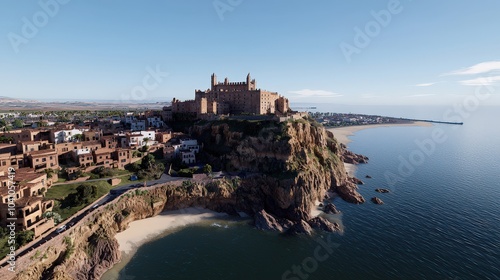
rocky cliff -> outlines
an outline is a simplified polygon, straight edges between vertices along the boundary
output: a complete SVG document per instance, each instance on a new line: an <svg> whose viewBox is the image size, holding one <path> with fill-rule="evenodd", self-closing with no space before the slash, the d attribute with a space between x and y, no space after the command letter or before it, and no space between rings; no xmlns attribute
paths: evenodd
<svg viewBox="0 0 500 280"><path fill-rule="evenodd" d="M346 174L342 160L346 158L353 162L362 159L366 162L367 158L349 152L337 142L331 133L312 120L300 120L278 123L270 121L221 121L201 123L191 128L191 135L202 142L207 158L218 168L246 175L236 191L237 207L262 220L269 216L274 218L270 223L278 223L284 231L296 224L309 221L311 208L316 201L322 201L328 191L335 192L346 201L354 203L364 203L364 199L357 191L357 186ZM271 228L281 228L272 225Z"/></svg>
<svg viewBox="0 0 500 280"><path fill-rule="evenodd" d="M347 176L342 161L344 157L354 158L334 139L333 135L315 122L302 119L281 123L262 121L257 122L241 121L229 121L201 122L191 128L191 135L202 142L204 152L201 156L215 167L240 175L229 179L221 179L202 182L185 181L176 185L169 185L132 191L103 207L68 231L64 240L53 240L51 245L46 245L46 253L42 261L34 260L15 278L20 280L43 279L99 279L104 272L120 260L120 253L117 242L114 237L116 233L126 229L130 222L156 215L162 211L196 206L233 214L244 212L254 217L256 228L291 232L308 233L314 228L330 231L338 230L338 225L329 223L326 219L310 217L311 209L316 201L323 201L327 192L337 193L344 200L354 203L363 203L364 199L357 191L352 179Z"/></svg>

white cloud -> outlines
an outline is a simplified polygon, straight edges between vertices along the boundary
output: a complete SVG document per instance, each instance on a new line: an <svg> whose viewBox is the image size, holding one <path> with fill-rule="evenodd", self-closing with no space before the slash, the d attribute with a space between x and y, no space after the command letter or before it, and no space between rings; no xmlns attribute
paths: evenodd
<svg viewBox="0 0 500 280"><path fill-rule="evenodd" d="M298 98L317 97L340 97L344 95L340 94L323 90L318 90L304 89L302 90L294 91L290 91L291 94L295 95L294 97Z"/></svg>
<svg viewBox="0 0 500 280"><path fill-rule="evenodd" d="M485 86L492 85L496 84L500 82L500 76L494 76L490 77L481 77L473 79L465 80L460 81L460 84L470 86Z"/></svg>
<svg viewBox="0 0 500 280"><path fill-rule="evenodd" d="M423 83L414 85L414 86L419 87L426 87L431 86L437 83L438 82L434 82L432 83Z"/></svg>
<svg viewBox="0 0 500 280"><path fill-rule="evenodd" d="M443 74L443 76L452 75L474 75L488 73L494 71L499 71L500 69L500 61L486 61L488 62L484 62L473 65L473 66L457 70L447 73Z"/></svg>

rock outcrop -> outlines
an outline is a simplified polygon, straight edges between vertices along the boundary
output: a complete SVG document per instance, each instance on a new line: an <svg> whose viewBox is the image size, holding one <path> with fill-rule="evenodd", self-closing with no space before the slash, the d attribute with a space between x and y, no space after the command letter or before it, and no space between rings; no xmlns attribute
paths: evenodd
<svg viewBox="0 0 500 280"><path fill-rule="evenodd" d="M377 192L382 193L389 193L390 191L388 189L378 188L374 190Z"/></svg>
<svg viewBox="0 0 500 280"><path fill-rule="evenodd" d="M339 230L339 225L335 223L331 223L331 222L321 217L315 217L308 221L308 224L314 229L330 232L335 232Z"/></svg>
<svg viewBox="0 0 500 280"><path fill-rule="evenodd" d="M384 204L384 203L380 198L376 197L372 197L371 200L372 202L378 205Z"/></svg>
<svg viewBox="0 0 500 280"><path fill-rule="evenodd" d="M341 146L344 152L342 155L342 161L346 163L354 164L367 163L369 159L368 157L358 154L356 154L348 150L344 144L341 144Z"/></svg>
<svg viewBox="0 0 500 280"><path fill-rule="evenodd" d="M255 225L257 229L266 230L274 230L279 232L283 232L284 231L283 227L273 216L268 214L265 210L260 210L254 215L254 219Z"/></svg>
<svg viewBox="0 0 500 280"><path fill-rule="evenodd" d="M324 206L323 211L324 213L329 214L336 214L340 213L340 212L333 203L328 203Z"/></svg>

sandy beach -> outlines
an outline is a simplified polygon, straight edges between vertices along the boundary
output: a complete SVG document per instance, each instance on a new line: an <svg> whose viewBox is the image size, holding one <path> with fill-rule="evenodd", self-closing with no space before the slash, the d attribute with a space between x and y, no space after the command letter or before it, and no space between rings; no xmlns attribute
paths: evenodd
<svg viewBox="0 0 500 280"><path fill-rule="evenodd" d="M117 233L115 237L118 241L120 249L124 254L129 254L141 245L159 236L166 231L203 221L209 219L227 216L225 213L219 213L201 208L188 208L179 210L163 212L154 217L135 221L130 223L128 228L124 231Z"/></svg>
<svg viewBox="0 0 500 280"><path fill-rule="evenodd" d="M361 125L356 126L352 126L333 128L327 129L332 132L337 140L347 146L351 141L348 137L354 135L355 132L366 129L377 128L381 127L402 126L422 126L427 127L432 126L433 123L416 121L416 122L385 124Z"/></svg>
<svg viewBox="0 0 500 280"><path fill-rule="evenodd" d="M341 143L347 146L352 141L349 137L354 135L355 132L366 129L377 128L381 127L402 126L423 126L425 127L432 126L432 123L426 122L421 122L418 121L414 122L403 123L387 124L362 125L352 126L333 128L327 129L332 132L337 140ZM354 176L356 169L356 165L352 164L344 163L345 168L349 175L350 176Z"/></svg>

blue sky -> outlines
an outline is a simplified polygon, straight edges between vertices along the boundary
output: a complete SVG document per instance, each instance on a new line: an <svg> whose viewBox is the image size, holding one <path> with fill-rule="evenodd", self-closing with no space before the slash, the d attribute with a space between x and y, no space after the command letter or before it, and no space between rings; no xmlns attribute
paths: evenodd
<svg viewBox="0 0 500 280"><path fill-rule="evenodd" d="M495 0L465 1L412 1L408 0L312 1L281 0L277 1L243 0L121 1L64 0L18 1L2 0L0 12L0 76L0 96L37 99L71 99L144 100L170 101L173 97L188 99L194 97L194 89L207 89L210 84L210 76L214 71L221 81L226 75L230 81L243 81L249 71L260 88L279 92L294 102L315 102L345 104L422 105L447 105L460 102L486 83L494 94L484 103L500 105L500 39L498 35L500 2ZM155 80L151 71L161 72ZM354 52L346 56L346 49Z"/></svg>

